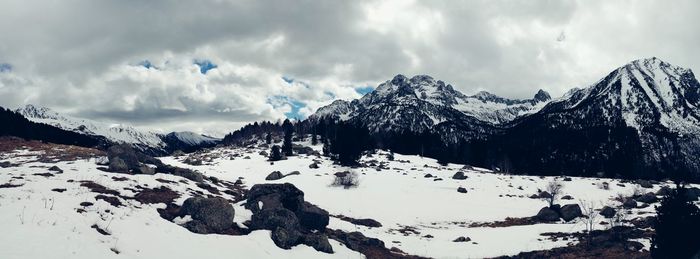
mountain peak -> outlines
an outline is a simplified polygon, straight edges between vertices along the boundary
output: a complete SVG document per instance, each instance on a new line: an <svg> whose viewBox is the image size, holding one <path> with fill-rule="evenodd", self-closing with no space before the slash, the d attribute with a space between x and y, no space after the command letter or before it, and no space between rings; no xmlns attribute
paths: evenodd
<svg viewBox="0 0 700 259"><path fill-rule="evenodd" d="M543 102L551 100L551 97L549 93L541 89L540 88L533 98L536 102Z"/></svg>

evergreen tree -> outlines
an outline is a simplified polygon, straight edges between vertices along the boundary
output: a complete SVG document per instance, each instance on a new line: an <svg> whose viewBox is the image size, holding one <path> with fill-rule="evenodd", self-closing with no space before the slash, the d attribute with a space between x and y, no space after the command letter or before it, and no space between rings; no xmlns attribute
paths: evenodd
<svg viewBox="0 0 700 259"><path fill-rule="evenodd" d="M282 127L284 131L284 139L282 148L282 152L287 156L292 156L293 154L292 144L292 140L294 129L293 125L292 124L289 119L285 119L285 120L282 125Z"/></svg>
<svg viewBox="0 0 700 259"><path fill-rule="evenodd" d="M269 156L269 161L277 161L282 160L283 157L281 151L280 147L277 145L273 145Z"/></svg>
<svg viewBox="0 0 700 259"><path fill-rule="evenodd" d="M265 138L266 144L268 144L268 145L272 143L272 137L271 133L267 133L267 134Z"/></svg>
<svg viewBox="0 0 700 259"><path fill-rule="evenodd" d="M311 144L313 145L317 145L318 143L317 136L316 134L312 134L311 139Z"/></svg>
<svg viewBox="0 0 700 259"><path fill-rule="evenodd" d="M696 237L700 231L700 209L696 206L688 199L687 190L681 184L677 183L676 189L664 197L660 206L656 207L657 214L654 226L656 233L652 236L651 251L652 258L689 258L700 253L700 240Z"/></svg>
<svg viewBox="0 0 700 259"><path fill-rule="evenodd" d="M336 155L336 159L340 164L352 166L353 165L357 165L363 151L367 150L372 148L369 132L365 128L348 123L341 122L335 125L336 137L330 140L330 151Z"/></svg>
<svg viewBox="0 0 700 259"><path fill-rule="evenodd" d="M323 156L330 157L332 154L330 150L330 142L328 138L324 138L323 141L323 146L322 150Z"/></svg>

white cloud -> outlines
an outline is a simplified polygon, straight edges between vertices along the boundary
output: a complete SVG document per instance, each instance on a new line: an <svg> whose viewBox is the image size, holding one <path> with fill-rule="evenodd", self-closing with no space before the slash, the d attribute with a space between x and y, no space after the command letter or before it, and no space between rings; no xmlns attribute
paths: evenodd
<svg viewBox="0 0 700 259"><path fill-rule="evenodd" d="M530 97L541 87L557 96L574 87L587 86L613 69L634 59L655 56L681 66L700 69L700 52L694 51L700 43L700 17L694 14L700 7L697 1L676 1L672 4L651 0L633 1L375 1L305 2L283 1L228 1L212 0L192 2L150 1L146 2L94 1L43 2L11 0L0 2L0 63L9 63L13 69L0 74L0 106L15 107L29 103L51 107L59 111L91 118L166 130L190 130L222 133L254 120L275 120L295 109L289 104L272 105L269 101L273 96L286 96L286 100L305 103L297 112L304 117L334 98L351 99L361 96L354 89L359 86L374 86L399 74L429 74L468 94L484 89L508 97ZM202 75L195 60L208 59L219 67ZM135 65L145 59L157 67L149 69ZM281 78L293 78L291 85Z"/></svg>

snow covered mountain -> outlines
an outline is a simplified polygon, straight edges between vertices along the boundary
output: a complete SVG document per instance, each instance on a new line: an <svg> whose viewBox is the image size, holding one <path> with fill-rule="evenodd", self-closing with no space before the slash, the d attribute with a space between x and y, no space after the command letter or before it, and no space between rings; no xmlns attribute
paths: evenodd
<svg viewBox="0 0 700 259"><path fill-rule="evenodd" d="M629 175L635 177L659 178L682 174L698 175L700 164L694 159L700 155L700 114L698 110L700 103L700 85L691 70L675 66L656 58L647 58L633 61L616 69L588 88L573 90L563 97L552 102L535 114L523 117L511 123L504 137L499 137L495 144L505 149L503 156L509 158L514 167L532 171L548 172L577 171L589 175L600 173Z"/></svg>
<svg viewBox="0 0 700 259"><path fill-rule="evenodd" d="M451 86L427 76L416 76L410 79L400 75L382 84L373 92L351 102L337 101L317 111L309 120L332 119L346 121L366 128L384 143L389 139L423 144L417 145L421 150L426 143L416 139L424 138L423 132L439 135L443 146L432 147L438 149L450 148L446 153L437 155L486 167L540 174L615 175L630 177L662 178L679 174L689 174L699 178L700 163L693 158L700 156L700 86L692 70L672 65L657 58L647 58L633 61L616 69L587 88L572 90L562 97L553 100L545 91L539 91L533 99L523 100L506 99L483 91L468 97Z"/></svg>
<svg viewBox="0 0 700 259"><path fill-rule="evenodd" d="M156 132L138 129L128 125L118 124L112 124L78 118L60 114L46 107L37 107L30 104L16 110L15 111L31 121L47 124L66 130L75 132L86 135L97 136L102 136L115 143L121 143L130 144L141 150L150 151L156 154L160 153L164 154L177 150L191 149L200 146L211 146L217 143L219 139L190 132L175 132L168 134L164 134Z"/></svg>
<svg viewBox="0 0 700 259"><path fill-rule="evenodd" d="M310 120L327 119L333 119L356 122L365 126L373 132L396 132L409 131L419 133L429 131L435 131L445 133L459 131L463 137L480 137L484 131L488 131L497 126L511 121L523 115L533 113L544 107L551 99L548 93L540 89L533 99L521 100L502 98L487 92L480 92L472 96L468 96L456 90L450 85L426 75L415 76L410 79L402 75L397 75L392 79L381 84L372 92L359 99L349 102L341 100L337 100L327 106L319 108L317 112L310 116Z"/></svg>
<svg viewBox="0 0 700 259"><path fill-rule="evenodd" d="M588 88L571 91L563 98L554 102L541 111L551 117L558 123L581 126L586 125L628 126L641 131L651 128L660 127L679 134L700 134L700 85L691 70L672 65L654 57L653 58L636 60L616 69Z"/></svg>

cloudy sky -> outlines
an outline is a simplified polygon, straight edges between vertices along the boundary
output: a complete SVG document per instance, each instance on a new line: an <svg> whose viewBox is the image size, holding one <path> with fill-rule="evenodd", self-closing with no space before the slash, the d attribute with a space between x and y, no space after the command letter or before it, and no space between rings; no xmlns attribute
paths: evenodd
<svg viewBox="0 0 700 259"><path fill-rule="evenodd" d="M700 1L408 1L267 1L263 0L143 1L68 0L62 1L4 0L0 2L0 106L14 108L29 104L49 107L62 113L103 121L129 124L162 131L185 130L221 135L251 121L305 116L336 98L354 99L397 74L408 75L427 74L451 84L466 94L486 90L505 97L518 98L530 97L541 87L557 97L572 87L585 87L615 68L635 59L655 56L676 65L700 71L700 15Z"/></svg>

